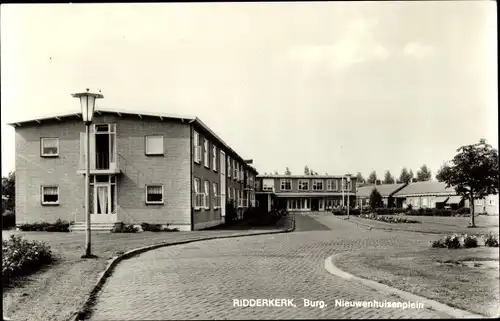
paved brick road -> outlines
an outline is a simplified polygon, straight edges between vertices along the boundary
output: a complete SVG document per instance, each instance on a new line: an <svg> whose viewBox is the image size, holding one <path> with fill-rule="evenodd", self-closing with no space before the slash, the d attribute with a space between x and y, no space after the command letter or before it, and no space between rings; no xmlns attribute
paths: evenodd
<svg viewBox="0 0 500 321"><path fill-rule="evenodd" d="M207 241L159 249L122 262L108 281L96 303L92 320L225 319L383 318L443 318L448 316L425 309L362 308L335 306L335 299L366 301L402 301L398 298L377 292L360 284L344 280L328 273L324 268L324 258L336 253L364 248L406 247L416 243L429 241L429 236L392 233L381 231L369 231L326 215L319 215L314 217L297 216L297 231L292 233ZM263 299L267 298L294 299L295 307L233 307L233 299ZM322 309L303 306L303 298L326 301L327 306Z"/></svg>

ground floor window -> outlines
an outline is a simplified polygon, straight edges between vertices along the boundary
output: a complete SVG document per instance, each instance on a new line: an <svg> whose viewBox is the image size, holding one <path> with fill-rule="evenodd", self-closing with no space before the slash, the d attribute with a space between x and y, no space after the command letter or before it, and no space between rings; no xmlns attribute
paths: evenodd
<svg viewBox="0 0 500 321"><path fill-rule="evenodd" d="M45 205L55 205L59 204L59 187L57 186L42 186L42 204Z"/></svg>
<svg viewBox="0 0 500 321"><path fill-rule="evenodd" d="M146 203L149 204L163 204L163 186L161 185L146 185Z"/></svg>
<svg viewBox="0 0 500 321"><path fill-rule="evenodd" d="M290 210L302 210L309 209L309 203L310 203L308 199L289 199L287 202L287 208Z"/></svg>

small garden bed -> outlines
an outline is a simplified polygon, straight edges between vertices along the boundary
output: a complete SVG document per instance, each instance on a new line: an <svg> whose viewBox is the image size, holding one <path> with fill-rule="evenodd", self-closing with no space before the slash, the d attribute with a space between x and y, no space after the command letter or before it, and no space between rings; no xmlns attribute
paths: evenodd
<svg viewBox="0 0 500 321"><path fill-rule="evenodd" d="M442 238L435 240L431 242L431 247L434 248L460 249L463 248L474 248L479 246L479 240L477 236L464 234L463 235L457 234L449 235ZM498 237L490 233L482 236L482 238L486 247L499 247L499 242Z"/></svg>
<svg viewBox="0 0 500 321"><path fill-rule="evenodd" d="M396 224L405 223L421 223L420 221L414 220L400 216L379 216L375 214L371 213L373 214L360 214L359 217L361 218L374 220L383 222L388 223Z"/></svg>
<svg viewBox="0 0 500 321"><path fill-rule="evenodd" d="M68 232L70 231L69 227L71 222L63 221L59 219L54 223L50 223L46 222L27 224L23 224L18 227L20 231L36 231L57 232Z"/></svg>

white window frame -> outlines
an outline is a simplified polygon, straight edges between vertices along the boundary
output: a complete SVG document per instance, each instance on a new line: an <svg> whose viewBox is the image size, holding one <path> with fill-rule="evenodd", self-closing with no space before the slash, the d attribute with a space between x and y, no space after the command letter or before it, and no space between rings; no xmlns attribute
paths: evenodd
<svg viewBox="0 0 500 321"><path fill-rule="evenodd" d="M218 155L217 146L214 144L212 144L212 154L213 152L212 159L212 165L213 171L217 172L217 153Z"/></svg>
<svg viewBox="0 0 500 321"><path fill-rule="evenodd" d="M423 197L422 200L422 207L429 207L429 201L427 197Z"/></svg>
<svg viewBox="0 0 500 321"><path fill-rule="evenodd" d="M200 164L201 160L201 159L200 138L199 133L195 131L194 132L193 136L194 152L194 162Z"/></svg>
<svg viewBox="0 0 500 321"><path fill-rule="evenodd" d="M164 187L163 185L155 184L149 184L145 185L145 190L146 204L164 204ZM161 193L162 197L161 201L148 201L148 187L161 187L162 195Z"/></svg>
<svg viewBox="0 0 500 321"><path fill-rule="evenodd" d="M145 155L148 156L159 156L164 155L164 136L162 135L146 135L145 138ZM161 153L160 151L156 152L148 152L148 139L151 138L160 138L161 136Z"/></svg>
<svg viewBox="0 0 500 321"><path fill-rule="evenodd" d="M307 179L300 179L299 178L298 183L297 189L300 191L309 191L309 180ZM307 187L308 188L303 188L303 184L306 183Z"/></svg>
<svg viewBox="0 0 500 321"><path fill-rule="evenodd" d="M202 193L200 191L201 187L202 188L201 180L202 179L195 177L193 179L193 185L194 189L195 199L194 209L196 210L200 210L202 206L198 206L197 203L198 194Z"/></svg>
<svg viewBox="0 0 500 321"><path fill-rule="evenodd" d="M231 178L232 172L232 160L230 156L227 156L227 168L228 166L227 174L228 178Z"/></svg>
<svg viewBox="0 0 500 321"><path fill-rule="evenodd" d="M483 199L475 199L475 205L478 206L483 206Z"/></svg>
<svg viewBox="0 0 500 321"><path fill-rule="evenodd" d="M205 180L204 183L205 202L205 209L210 209L209 203L210 193L210 182L207 180Z"/></svg>
<svg viewBox="0 0 500 321"><path fill-rule="evenodd" d="M212 183L213 193L213 203L212 205L213 209L218 209L219 207L218 205L217 207L218 188L218 184L215 182Z"/></svg>
<svg viewBox="0 0 500 321"><path fill-rule="evenodd" d="M312 188L313 191L323 191L324 189L324 181L321 179L313 179ZM321 183L321 188L318 188L318 183Z"/></svg>
<svg viewBox="0 0 500 321"><path fill-rule="evenodd" d="M58 185L42 185L41 188L41 204L44 205L59 205L60 196L59 187ZM45 196L44 189L47 188L57 188L57 201L55 202L48 202L44 201L44 194Z"/></svg>
<svg viewBox="0 0 500 321"><path fill-rule="evenodd" d="M280 182L280 190L285 191L291 191L292 189L292 183L291 179L281 179ZM288 183L289 181L290 187L289 189L286 189L285 190L284 185L287 181Z"/></svg>
<svg viewBox="0 0 500 321"><path fill-rule="evenodd" d="M60 146L59 145L59 138L57 137L42 137L40 140L40 155L43 157L58 157L59 155ZM44 141L46 140L55 140L57 143L57 153L53 154L48 154L44 153Z"/></svg>
<svg viewBox="0 0 500 321"><path fill-rule="evenodd" d="M206 168L210 168L210 166L209 159L210 161L209 154L209 143L208 139L204 138L203 153L204 151L204 165Z"/></svg>
<svg viewBox="0 0 500 321"><path fill-rule="evenodd" d="M234 180L237 180L238 178L238 170L239 164L234 158L233 160L234 164L233 169L233 176Z"/></svg>
<svg viewBox="0 0 500 321"><path fill-rule="evenodd" d="M332 179L327 179L327 191L331 191L335 190L333 188L334 183L333 185L334 180Z"/></svg>
<svg viewBox="0 0 500 321"><path fill-rule="evenodd" d="M495 205L495 199L492 197L490 197L488 201L488 205L493 206Z"/></svg>

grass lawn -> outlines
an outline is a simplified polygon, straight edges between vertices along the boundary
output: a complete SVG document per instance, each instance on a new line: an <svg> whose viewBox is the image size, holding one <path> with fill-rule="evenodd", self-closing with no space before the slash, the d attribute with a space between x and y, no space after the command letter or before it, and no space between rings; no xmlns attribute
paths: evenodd
<svg viewBox="0 0 500 321"><path fill-rule="evenodd" d="M376 281L390 286L444 303L462 309L488 316L498 316L500 312L499 261L499 248L480 247L473 249L458 249L454 250L426 248L422 247L413 251L401 250L388 252L383 250L346 253L336 259L335 265L341 269L358 276Z"/></svg>
<svg viewBox="0 0 500 321"><path fill-rule="evenodd" d="M48 242L58 259L55 263L30 275L11 281L11 286L3 290L3 314L13 320L65 320L81 308L99 277L106 267L110 259L132 249L165 242L173 242L199 239L205 237L252 233L257 231L212 230L212 231L178 232L110 233L106 232L92 233L92 252L99 258L85 260L80 258L84 252L85 234L81 232L66 233L56 232L34 232L2 231L2 239L6 238L13 234L18 234L28 239Z"/></svg>
<svg viewBox="0 0 500 321"><path fill-rule="evenodd" d="M351 221L376 228L412 231L418 232L437 233L447 234L448 233L475 234L485 234L491 232L497 235L499 234L499 227L498 216L490 216L480 215L475 218L476 228L467 228L470 218L468 217L448 217L426 216L405 216L404 217L414 220L420 221L422 223L389 223L368 219L360 218L355 216L351 216Z"/></svg>

